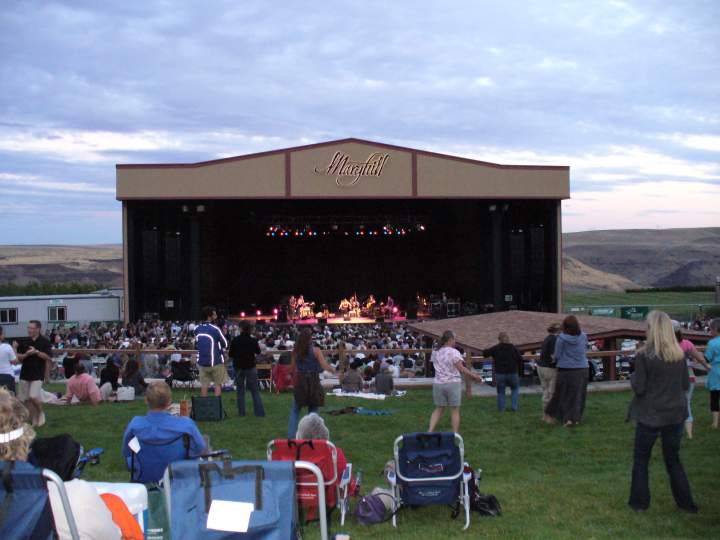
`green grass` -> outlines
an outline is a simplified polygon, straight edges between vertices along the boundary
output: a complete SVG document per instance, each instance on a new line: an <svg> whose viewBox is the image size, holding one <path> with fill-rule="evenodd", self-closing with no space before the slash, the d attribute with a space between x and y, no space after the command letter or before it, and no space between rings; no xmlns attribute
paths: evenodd
<svg viewBox="0 0 720 540"><path fill-rule="evenodd" d="M431 539L488 537L493 538L708 538L717 536L720 432L711 430L707 390L695 390L696 438L684 441L681 454L701 513L692 516L676 510L657 444L651 465L652 508L644 514L635 514L627 506L634 426L623 422L630 397L628 393L590 394L584 424L576 429L545 426L539 422L540 396L522 396L520 412L499 414L492 398L474 398L463 403L461 432L465 440L467 461L484 470L480 491L495 494L503 506L503 517L488 519L473 514L470 532L462 533L460 520L450 520L450 508L404 509L399 515L397 532L388 523L367 528L350 523L343 528L355 538ZM364 471L363 493L384 482L379 473L390 456L394 437L404 432L424 430L433 407L429 390L413 390L402 398L392 398L382 402L328 397L324 410L352 405L395 410L393 416L325 416L334 442L344 449L349 461ZM87 468L84 477L89 480L127 481L128 476L119 453L122 433L131 417L146 411L142 400L129 404L108 404L97 407L47 407L48 424L39 430L40 437L69 431L86 448L101 446L106 449L99 466ZM210 435L214 448L229 448L236 459L264 459L266 442L285 435L291 396L263 394L267 418L236 417L232 393L223 395L230 418L220 423L200 423L201 431ZM317 538L316 524L306 527L307 538ZM332 533L340 531L337 518L330 527ZM444 418L441 428L449 430L449 417Z"/></svg>
<svg viewBox="0 0 720 540"><path fill-rule="evenodd" d="M591 306L624 305L658 306L656 308L665 311L673 317L688 320L698 313L697 305L701 304L706 306L714 303L714 292L660 292L638 293L611 292L573 293L563 293L563 302L565 312L571 306Z"/></svg>

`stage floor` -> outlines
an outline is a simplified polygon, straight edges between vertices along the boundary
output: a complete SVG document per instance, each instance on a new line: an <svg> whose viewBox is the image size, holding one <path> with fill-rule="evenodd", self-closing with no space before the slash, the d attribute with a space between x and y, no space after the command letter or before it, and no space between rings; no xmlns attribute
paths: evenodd
<svg viewBox="0 0 720 540"><path fill-rule="evenodd" d="M246 321L253 323L260 322L268 324L285 325L315 325L319 324L318 319L314 318L289 320L286 322L280 322L273 316L266 316L264 315L252 317L243 317L239 316L229 316L228 320L237 322ZM351 317L348 321L340 317L332 316L327 318L327 324L331 325L364 324L374 324L377 322L375 319L367 317ZM397 316L391 319L385 318L384 323L396 323L405 322L410 320L403 316Z"/></svg>

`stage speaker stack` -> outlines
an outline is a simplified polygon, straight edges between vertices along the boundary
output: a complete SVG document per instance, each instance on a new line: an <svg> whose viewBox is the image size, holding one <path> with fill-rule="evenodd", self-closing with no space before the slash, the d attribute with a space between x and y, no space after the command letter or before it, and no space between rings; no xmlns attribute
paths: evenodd
<svg viewBox="0 0 720 540"><path fill-rule="evenodd" d="M375 322L380 323L384 323L385 321L385 317L383 316L378 316L375 318Z"/></svg>
<svg viewBox="0 0 720 540"><path fill-rule="evenodd" d="M287 323L288 321L288 316L287 309L284 307L279 310L278 315L278 322L281 323Z"/></svg>
<svg viewBox="0 0 720 540"><path fill-rule="evenodd" d="M406 311L406 318L412 320L414 320L418 318L418 308L416 304L409 304Z"/></svg>
<svg viewBox="0 0 720 540"><path fill-rule="evenodd" d="M351 316L349 312L345 312L344 314L343 312L343 320L345 321L349 321L351 320Z"/></svg>
<svg viewBox="0 0 720 540"><path fill-rule="evenodd" d="M327 325L327 318L325 317L319 317L317 320L319 325Z"/></svg>

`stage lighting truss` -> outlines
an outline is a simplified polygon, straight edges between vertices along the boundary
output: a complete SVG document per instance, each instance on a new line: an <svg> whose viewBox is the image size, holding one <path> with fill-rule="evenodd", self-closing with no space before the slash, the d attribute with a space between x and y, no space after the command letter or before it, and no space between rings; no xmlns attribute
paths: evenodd
<svg viewBox="0 0 720 540"><path fill-rule="evenodd" d="M354 216L351 220L346 216L330 216L298 217L294 219L285 216L274 220L268 220L272 223L265 226L265 235L274 238L311 238L337 236L370 238L381 237L404 237L408 235L427 232L426 219L392 217L386 216Z"/></svg>

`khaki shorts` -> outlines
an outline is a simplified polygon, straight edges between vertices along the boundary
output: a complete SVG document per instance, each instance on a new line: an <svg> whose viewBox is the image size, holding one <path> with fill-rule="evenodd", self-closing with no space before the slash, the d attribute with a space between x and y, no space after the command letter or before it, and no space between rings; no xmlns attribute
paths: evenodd
<svg viewBox="0 0 720 540"><path fill-rule="evenodd" d="M227 373L224 364L218 364L214 366L199 366L199 378L201 385L209 385L211 382L218 386L222 386L227 379Z"/></svg>
<svg viewBox="0 0 720 540"><path fill-rule="evenodd" d="M18 384L17 391L17 397L19 401L24 402L31 398L42 402L42 387L43 381L40 380L30 381L20 379Z"/></svg>
<svg viewBox="0 0 720 540"><path fill-rule="evenodd" d="M457 407L461 406L462 388L461 382L453 382L449 383L433 383L433 400L436 407Z"/></svg>

